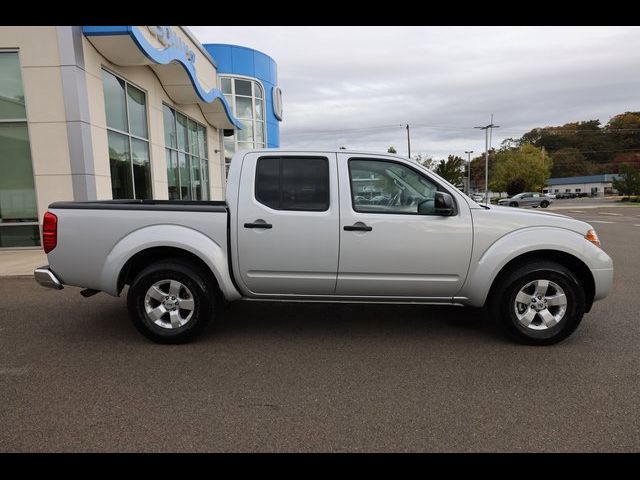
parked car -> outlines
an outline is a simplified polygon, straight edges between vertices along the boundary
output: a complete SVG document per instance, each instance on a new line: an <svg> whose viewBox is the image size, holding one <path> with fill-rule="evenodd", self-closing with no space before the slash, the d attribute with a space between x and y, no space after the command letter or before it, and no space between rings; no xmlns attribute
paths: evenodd
<svg viewBox="0 0 640 480"><path fill-rule="evenodd" d="M507 199L500 199L498 203L503 206L517 207L526 206L546 208L554 201L546 195L535 192L524 192Z"/></svg>
<svg viewBox="0 0 640 480"><path fill-rule="evenodd" d="M483 203L485 200L485 198L483 194L475 193L476 194L471 194L471 196L469 197L473 198L471 199L478 203Z"/></svg>
<svg viewBox="0 0 640 480"><path fill-rule="evenodd" d="M550 193L545 193L544 196L545 194L548 198L552 199L556 199L556 194Z"/></svg>
<svg viewBox="0 0 640 480"><path fill-rule="evenodd" d="M43 218L43 245L50 264L35 270L35 279L43 286L60 289L65 285L85 288L81 292L86 298L101 291L118 297L128 285L127 304L132 322L141 333L159 343L178 343L192 339L220 314L223 303L240 300L412 303L487 306L491 317L517 341L529 344L554 344L574 332L593 302L605 298L612 288L613 264L601 247L596 233L590 224L555 213L540 213L474 203L449 182L411 160L392 155L361 152L265 149L237 152L231 163L224 201L124 200L52 203ZM354 193L365 182L375 183L383 198L373 201ZM58 308L52 298L49 309Z"/></svg>

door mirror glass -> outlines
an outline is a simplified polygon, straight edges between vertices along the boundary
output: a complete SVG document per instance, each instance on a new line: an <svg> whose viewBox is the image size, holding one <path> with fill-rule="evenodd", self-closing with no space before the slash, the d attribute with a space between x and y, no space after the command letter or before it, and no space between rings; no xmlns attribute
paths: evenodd
<svg viewBox="0 0 640 480"><path fill-rule="evenodd" d="M435 197L434 201L435 205L435 213L442 216L449 216L453 215L455 211L453 199L451 195L445 192L439 192L439 191L435 193Z"/></svg>

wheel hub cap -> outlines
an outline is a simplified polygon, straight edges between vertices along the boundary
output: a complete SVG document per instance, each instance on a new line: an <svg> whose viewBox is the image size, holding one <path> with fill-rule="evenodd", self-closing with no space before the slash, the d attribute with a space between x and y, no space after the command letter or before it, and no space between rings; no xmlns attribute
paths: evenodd
<svg viewBox="0 0 640 480"><path fill-rule="evenodd" d="M189 289L179 281L170 279L166 279L155 283L147 290L144 301L145 316L150 321L163 328L172 329L178 328L183 326L192 318L195 307L194 299Z"/></svg>
<svg viewBox="0 0 640 480"><path fill-rule="evenodd" d="M516 315L520 324L528 329L537 330L545 330L558 324L563 318L567 309L567 299L565 293L559 285L549 280L541 279L526 283L520 290L516 296L514 307Z"/></svg>

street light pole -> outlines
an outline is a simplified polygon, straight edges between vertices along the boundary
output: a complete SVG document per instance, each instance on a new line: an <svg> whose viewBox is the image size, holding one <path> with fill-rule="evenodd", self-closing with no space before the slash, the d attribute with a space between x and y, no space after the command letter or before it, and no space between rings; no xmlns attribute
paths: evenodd
<svg viewBox="0 0 640 480"><path fill-rule="evenodd" d="M474 152L472 151L465 151L465 155L466 153L468 156L468 166L467 171L468 169L467 175L468 173L467 192L468 197L470 194L470 169L471 165L470 154Z"/></svg>
<svg viewBox="0 0 640 480"><path fill-rule="evenodd" d="M488 153L489 135L489 131L495 128L501 128L498 126L491 123L485 126L481 126L473 127L478 129L485 130L485 203L488 203Z"/></svg>
<svg viewBox="0 0 640 480"><path fill-rule="evenodd" d="M410 139L410 128L409 124L406 124L407 135L408 153L408 157L411 158L411 154Z"/></svg>

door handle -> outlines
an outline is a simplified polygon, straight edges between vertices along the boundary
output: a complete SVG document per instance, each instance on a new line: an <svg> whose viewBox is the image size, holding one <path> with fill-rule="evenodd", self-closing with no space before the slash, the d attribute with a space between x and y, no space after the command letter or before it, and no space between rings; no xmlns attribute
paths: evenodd
<svg viewBox="0 0 640 480"><path fill-rule="evenodd" d="M252 228L271 229L273 224L269 224L262 220L256 220L255 222L251 223L246 223L244 224L244 228Z"/></svg>
<svg viewBox="0 0 640 480"><path fill-rule="evenodd" d="M365 224L361 222L355 222L357 223L351 226L345 226L343 227L345 231L372 231L372 227Z"/></svg>

